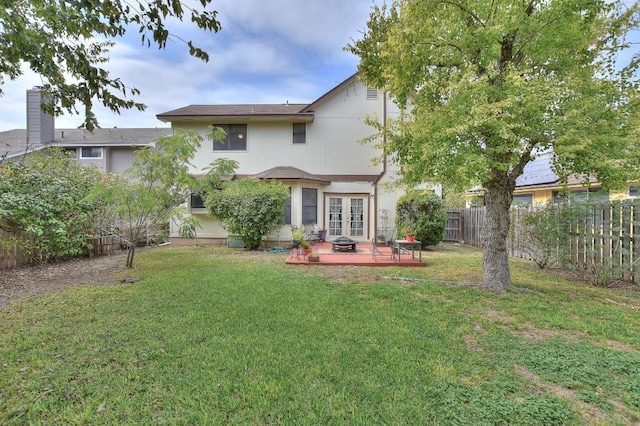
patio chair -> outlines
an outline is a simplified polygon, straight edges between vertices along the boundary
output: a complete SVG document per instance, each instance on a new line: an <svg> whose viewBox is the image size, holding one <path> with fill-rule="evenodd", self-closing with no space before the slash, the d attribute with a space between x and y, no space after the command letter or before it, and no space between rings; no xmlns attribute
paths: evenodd
<svg viewBox="0 0 640 426"><path fill-rule="evenodd" d="M320 238L319 233L315 226L316 225L309 224L305 225L304 224L305 232L305 239L311 243L312 245L316 242L320 241Z"/></svg>
<svg viewBox="0 0 640 426"><path fill-rule="evenodd" d="M393 257L393 250L395 239L395 228L389 227L383 227L378 229L372 241L372 252L374 259L378 255L383 255L382 251L378 248L385 247L389 247L391 256Z"/></svg>

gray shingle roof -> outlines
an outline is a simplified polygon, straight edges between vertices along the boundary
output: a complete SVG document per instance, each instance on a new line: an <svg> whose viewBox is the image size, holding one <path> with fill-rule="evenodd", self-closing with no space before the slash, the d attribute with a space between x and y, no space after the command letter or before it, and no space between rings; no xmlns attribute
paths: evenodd
<svg viewBox="0 0 640 426"><path fill-rule="evenodd" d="M191 105L163 113L157 115L157 118L164 122L172 121L178 119L203 119L207 118L216 120L231 119L266 119L270 120L283 119L292 120L311 121L313 117L313 113L303 111L309 104L286 104L255 104L233 105Z"/></svg>
<svg viewBox="0 0 640 426"><path fill-rule="evenodd" d="M147 145L153 143L162 137L172 135L172 128L104 128L96 129L92 132L81 129L56 129L53 143L46 144L27 144L27 130L21 129L0 132L0 156L7 154L9 156L24 153L26 149L37 150L47 146L61 146L65 147L84 146L120 146Z"/></svg>
<svg viewBox="0 0 640 426"><path fill-rule="evenodd" d="M259 179L297 180L303 180L329 184L329 181L319 176L307 172L291 166L278 166L256 174L252 176Z"/></svg>

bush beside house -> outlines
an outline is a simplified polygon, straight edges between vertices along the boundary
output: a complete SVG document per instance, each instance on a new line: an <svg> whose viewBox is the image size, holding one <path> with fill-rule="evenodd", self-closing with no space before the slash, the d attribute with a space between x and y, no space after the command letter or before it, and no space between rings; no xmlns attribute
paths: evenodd
<svg viewBox="0 0 640 426"><path fill-rule="evenodd" d="M398 230L411 229L415 234L415 238L422 242L422 247L439 244L443 239L447 221L447 214L442 200L433 191L427 190L420 191L410 191L398 200L396 211L396 226ZM402 239L405 235L397 235Z"/></svg>

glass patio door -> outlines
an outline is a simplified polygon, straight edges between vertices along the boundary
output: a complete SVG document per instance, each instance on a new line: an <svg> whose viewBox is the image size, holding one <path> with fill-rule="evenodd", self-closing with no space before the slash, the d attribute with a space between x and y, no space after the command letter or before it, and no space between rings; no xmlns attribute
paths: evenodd
<svg viewBox="0 0 640 426"><path fill-rule="evenodd" d="M366 233L367 219L365 198L356 196L352 197L345 196L343 197L329 197L328 203L327 222L328 236L332 238L344 236L357 240L361 240L366 238Z"/></svg>

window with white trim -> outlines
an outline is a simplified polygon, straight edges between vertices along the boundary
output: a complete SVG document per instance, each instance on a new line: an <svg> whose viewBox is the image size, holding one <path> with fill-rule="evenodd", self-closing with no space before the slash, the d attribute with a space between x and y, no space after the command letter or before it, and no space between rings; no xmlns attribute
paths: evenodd
<svg viewBox="0 0 640 426"><path fill-rule="evenodd" d="M247 124L217 124L213 127L218 127L224 130L227 136L221 141L214 141L213 146L213 151L246 151L247 147Z"/></svg>
<svg viewBox="0 0 640 426"><path fill-rule="evenodd" d="M513 205L529 205L533 204L533 194L517 194L513 196L512 206Z"/></svg>
<svg viewBox="0 0 640 426"><path fill-rule="evenodd" d="M204 195L198 194L193 192L190 196L190 205L192 209L202 209L206 208L204 202Z"/></svg>
<svg viewBox="0 0 640 426"><path fill-rule="evenodd" d="M314 188L302 188L302 225L310 224L314 224L318 222L317 217L318 202L318 198L317 194L318 190Z"/></svg>
<svg viewBox="0 0 640 426"><path fill-rule="evenodd" d="M293 144L306 144L306 123L293 123L292 130L293 128Z"/></svg>
<svg viewBox="0 0 640 426"><path fill-rule="evenodd" d="M81 159L102 159L103 157L103 148L101 147L82 147L81 150Z"/></svg>
<svg viewBox="0 0 640 426"><path fill-rule="evenodd" d="M374 87L368 87L367 90L366 99L371 100L377 100L378 98L378 89Z"/></svg>
<svg viewBox="0 0 640 426"><path fill-rule="evenodd" d="M289 189L289 194L288 198L285 202L284 209L284 220L285 224L291 224L291 194L292 190L290 186Z"/></svg>

